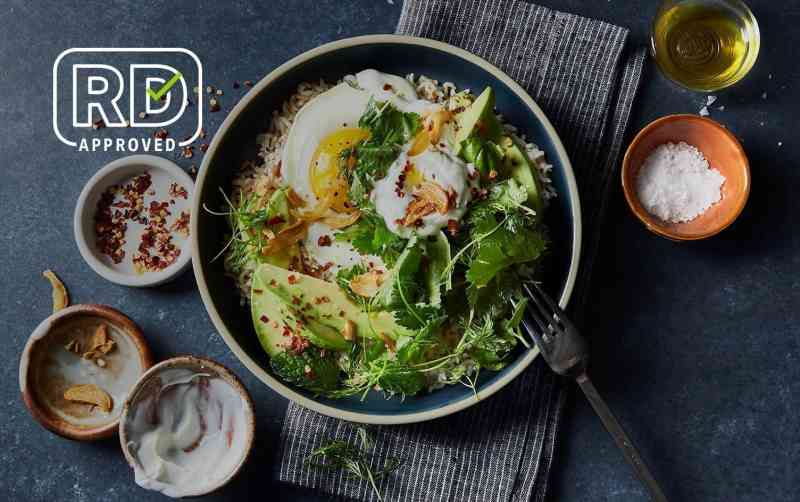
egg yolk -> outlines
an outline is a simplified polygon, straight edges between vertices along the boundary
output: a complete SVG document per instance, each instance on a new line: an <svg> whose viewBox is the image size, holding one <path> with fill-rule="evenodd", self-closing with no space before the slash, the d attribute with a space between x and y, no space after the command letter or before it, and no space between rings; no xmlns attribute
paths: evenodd
<svg viewBox="0 0 800 502"><path fill-rule="evenodd" d="M333 191L331 208L340 212L348 211L348 194L349 188L346 179L339 169L341 152L352 147L369 136L369 132L359 128L342 128L327 136L320 142L315 151L312 158L309 172L312 191L318 199L323 199Z"/></svg>

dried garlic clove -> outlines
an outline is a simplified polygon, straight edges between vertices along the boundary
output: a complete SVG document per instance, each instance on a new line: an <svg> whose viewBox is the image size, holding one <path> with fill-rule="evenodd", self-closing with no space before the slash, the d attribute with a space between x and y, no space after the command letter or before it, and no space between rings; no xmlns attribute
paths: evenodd
<svg viewBox="0 0 800 502"><path fill-rule="evenodd" d="M65 346L65 350L76 354L80 354L81 350L80 349L80 343L75 340L70 340Z"/></svg>
<svg viewBox="0 0 800 502"><path fill-rule="evenodd" d="M55 313L69 305L69 297L66 289L61 280L57 277L55 273L48 269L41 274L48 279L52 286L52 290L53 312Z"/></svg>
<svg viewBox="0 0 800 502"><path fill-rule="evenodd" d="M113 340L108 340L107 342L100 346L95 349L97 350L104 354L107 354L113 350L116 344Z"/></svg>
<svg viewBox="0 0 800 502"><path fill-rule="evenodd" d="M383 274L376 270L372 270L372 271L353 277L350 281L349 285L351 290L360 296L371 298L377 294L383 281Z"/></svg>
<svg viewBox="0 0 800 502"><path fill-rule="evenodd" d="M95 361L98 366L102 368L104 368L108 365L107 364L105 360L101 358L97 358Z"/></svg>
<svg viewBox="0 0 800 502"><path fill-rule="evenodd" d="M361 212L357 210L344 213L337 213L331 210L329 210L319 221L329 226L334 229L341 229L349 226L355 223L361 217Z"/></svg>
<svg viewBox="0 0 800 502"><path fill-rule="evenodd" d="M354 340L356 332L356 327L354 322L348 319L345 323L344 329L342 334L344 339L350 341Z"/></svg>
<svg viewBox="0 0 800 502"><path fill-rule="evenodd" d="M451 203L451 199L447 192L439 185L432 182L424 181L419 186L412 194L413 199L408 205L406 209L406 214L402 221L403 226L413 226L425 216L437 212L440 214L446 214L450 208Z"/></svg>
<svg viewBox="0 0 800 502"><path fill-rule="evenodd" d="M396 345L395 340L390 337L384 333L380 333L380 335L379 336L384 343L388 350L392 352L396 352Z"/></svg>
<svg viewBox="0 0 800 502"><path fill-rule="evenodd" d="M64 399L75 402L79 402L97 406L107 413L112 410L112 398L108 393L93 384L81 384L69 387L64 393Z"/></svg>
<svg viewBox="0 0 800 502"><path fill-rule="evenodd" d="M408 156L415 156L425 151L431 143L430 137L427 130L423 129L417 134L411 147L408 151Z"/></svg>
<svg viewBox="0 0 800 502"><path fill-rule="evenodd" d="M438 143L442 133L444 125L452 118L452 114L447 109L439 109L426 117L423 122L423 129L428 132L429 137L432 144Z"/></svg>
<svg viewBox="0 0 800 502"><path fill-rule="evenodd" d="M300 241L305 237L309 224L304 221L298 221L293 224L283 229L261 249L262 255L267 256L271 255L279 251L286 249Z"/></svg>
<svg viewBox="0 0 800 502"><path fill-rule="evenodd" d="M90 341L90 345L89 346L90 350L94 350L103 345L108 341L108 330L106 324L100 324L96 329Z"/></svg>
<svg viewBox="0 0 800 502"><path fill-rule="evenodd" d="M293 207L304 207L306 203L304 199L291 188L289 188L286 193L288 201Z"/></svg>

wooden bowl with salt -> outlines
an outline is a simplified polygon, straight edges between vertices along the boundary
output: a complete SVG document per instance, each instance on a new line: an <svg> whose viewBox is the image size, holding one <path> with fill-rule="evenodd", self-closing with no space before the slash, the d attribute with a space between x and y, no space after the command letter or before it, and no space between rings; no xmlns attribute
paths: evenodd
<svg viewBox="0 0 800 502"><path fill-rule="evenodd" d="M731 132L714 120L695 115L684 114L666 116L652 122L639 132L629 146L624 157L621 174L624 193L631 210L648 229L659 235L676 241L697 240L715 235L733 223L745 206L750 192L750 173L748 159L740 143ZM703 155L712 169L716 169L725 179L720 190L722 198L698 216L688 221L676 222L663 220L647 211L639 198L636 181L642 167L649 155L660 145L681 142L695 146Z"/></svg>

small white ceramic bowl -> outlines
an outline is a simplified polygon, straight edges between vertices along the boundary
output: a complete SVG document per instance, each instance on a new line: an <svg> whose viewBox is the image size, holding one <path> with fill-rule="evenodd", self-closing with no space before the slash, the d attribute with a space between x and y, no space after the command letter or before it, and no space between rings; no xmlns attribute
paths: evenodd
<svg viewBox="0 0 800 502"><path fill-rule="evenodd" d="M154 185L175 182L185 188L189 195L185 204L186 210L190 210L192 196L194 192L194 183L190 176L176 164L166 159L151 155L133 155L118 159L106 165L90 178L79 196L74 215L74 236L82 257L95 272L107 280L121 285L137 287L155 286L170 281L186 270L191 260L191 235L181 245L181 253L175 262L162 270L143 273L139 274L122 266L116 266L97 249L94 219L101 196L110 186L120 184L148 170L153 177ZM133 241L129 234L126 240Z"/></svg>
<svg viewBox="0 0 800 502"><path fill-rule="evenodd" d="M199 471L195 477L197 485L191 489L168 487L160 482L145 478L139 479L137 473L137 484L146 488L159 491L171 497L196 497L216 491L234 478L248 459L254 443L255 429L254 405L248 392L236 375L224 366L212 360L188 355L168 359L157 364L144 373L131 390L124 404L120 420L119 435L121 448L128 463L136 474L141 467L132 442L136 436L135 425L137 413L158 414L155 410L142 410L138 409L164 385L161 379L170 371L181 370L205 374L212 378L218 378L228 385L230 391L238 395L241 399L243 415L238 429L234 429L234 420L228 421L230 429L226 433L232 459L216 458L215 476L212 480ZM201 451L206 436L204 424L204 433L192 449L183 451L189 454L196 447ZM218 434L209 432L210 436Z"/></svg>

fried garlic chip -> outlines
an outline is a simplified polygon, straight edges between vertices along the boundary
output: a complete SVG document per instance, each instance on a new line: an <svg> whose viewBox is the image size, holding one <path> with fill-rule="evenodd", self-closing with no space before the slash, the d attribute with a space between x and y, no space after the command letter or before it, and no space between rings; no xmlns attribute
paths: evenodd
<svg viewBox="0 0 800 502"><path fill-rule="evenodd" d="M69 297L66 289L64 285L54 272L48 269L42 272L43 276L48 279L51 284L52 290L53 312L55 313L69 305Z"/></svg>

